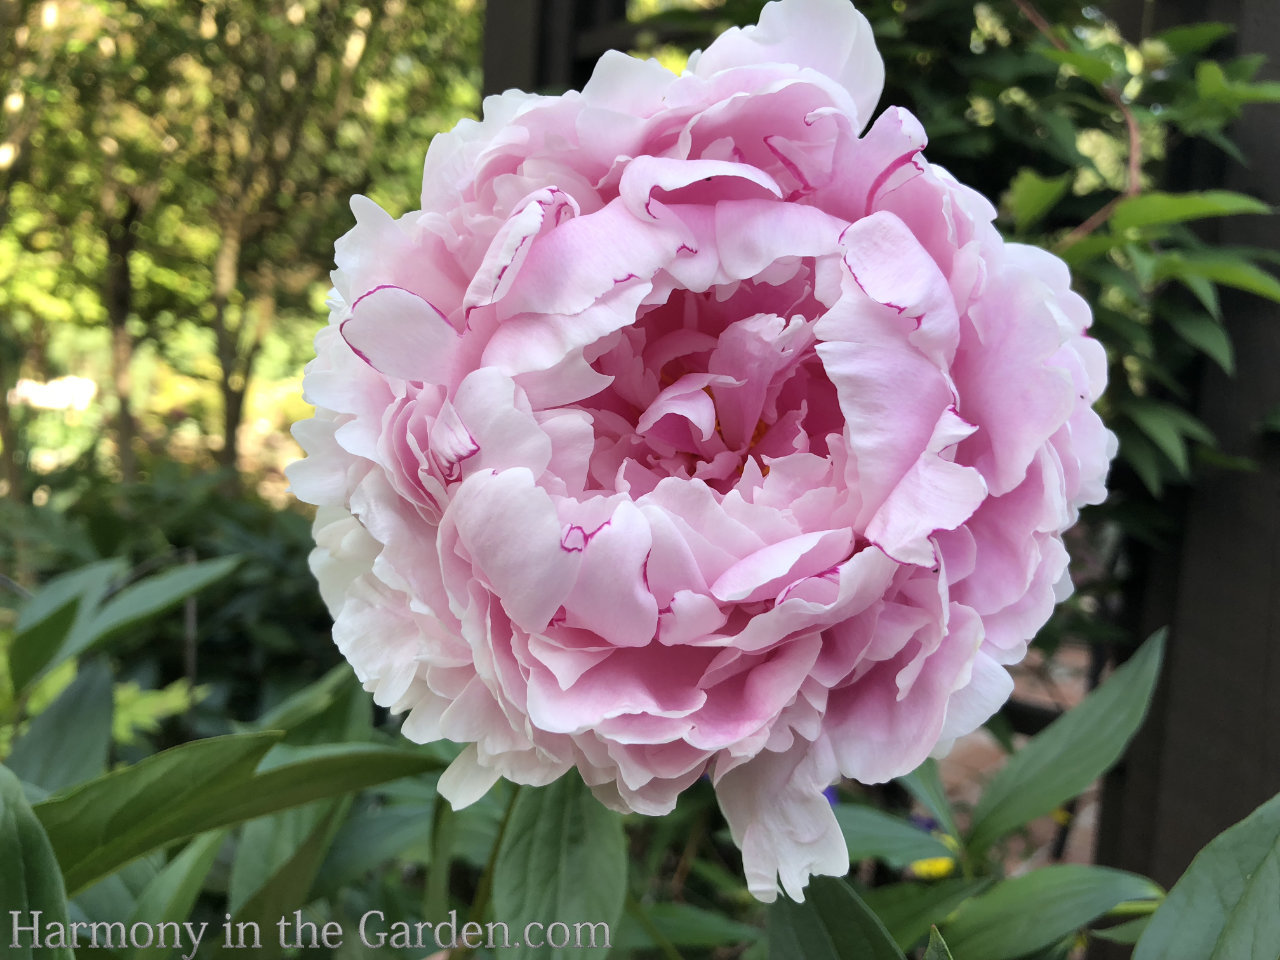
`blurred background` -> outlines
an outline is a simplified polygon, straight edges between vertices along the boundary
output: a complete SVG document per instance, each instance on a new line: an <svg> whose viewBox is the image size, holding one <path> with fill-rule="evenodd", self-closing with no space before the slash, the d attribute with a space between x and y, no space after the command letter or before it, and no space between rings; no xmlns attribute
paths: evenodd
<svg viewBox="0 0 1280 960"><path fill-rule="evenodd" d="M113 557L121 562L103 597L162 571L233 555L238 563L174 616L150 622L110 648L114 710L110 758L124 761L264 715L340 662L307 566L310 516L289 496L282 468L300 454L287 427L310 414L299 389L314 334L324 324L334 241L354 223L346 202L362 192L397 217L417 207L424 153L432 136L479 112L482 94L516 86L555 94L583 84L600 52L617 46L677 69L723 28L757 20L759 0L489 0L326 0L0 0L0 636L9 636L22 599L54 578ZM1038 640L1015 700L989 727L995 751L1037 731L1092 687L1156 625L1174 622L1174 653L1143 751L1112 789L1108 856L1169 882L1204 841L1280 788L1279 658L1272 656L1279 502L1277 433L1275 224L1254 196L1275 202L1276 77L1280 16L1268 0L1217 0L1212 4L1120 0L1105 9L1075 0L871 0L863 3L888 66L884 99L917 112L930 134L929 157L997 201L1006 234L1058 250L1070 263L1108 353L1112 386L1101 410L1123 442L1109 500L1074 531L1077 591ZM77 675L73 660L24 692L0 683L0 755ZM1070 809L1026 847L1054 860L1067 851ZM1117 206L1140 195L1156 200L1117 218ZM1191 221L1239 213L1222 229Z"/></svg>

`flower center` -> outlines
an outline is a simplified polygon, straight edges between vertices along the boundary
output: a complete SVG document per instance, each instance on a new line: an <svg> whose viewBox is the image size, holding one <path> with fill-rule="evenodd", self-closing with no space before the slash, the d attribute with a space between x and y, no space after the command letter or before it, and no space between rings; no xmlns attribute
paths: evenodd
<svg viewBox="0 0 1280 960"><path fill-rule="evenodd" d="M676 290L662 303L644 307L636 322L598 344L591 366L614 379L610 387L578 405L592 415L596 437L590 472L594 488L642 495L668 476L701 479L722 493L734 487L748 470L766 474L769 460L806 452L827 456L826 436L843 428L835 391L814 348L813 323L825 308L812 296L811 272L798 260L794 272L782 282L744 281L700 291Z"/></svg>

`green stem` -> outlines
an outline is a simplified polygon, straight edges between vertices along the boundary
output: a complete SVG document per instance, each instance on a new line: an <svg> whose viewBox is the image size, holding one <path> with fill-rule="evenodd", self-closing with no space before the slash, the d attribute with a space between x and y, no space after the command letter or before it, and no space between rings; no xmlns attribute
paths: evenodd
<svg viewBox="0 0 1280 960"><path fill-rule="evenodd" d="M684 960L675 946L656 926L651 918L632 894L628 891L626 901L626 909L638 921L666 959L667 960Z"/></svg>
<svg viewBox="0 0 1280 960"><path fill-rule="evenodd" d="M450 803L441 796L437 796L433 820L431 850L424 901L424 912L427 920L436 923L443 921L447 915L449 896L449 883L455 815Z"/></svg>
<svg viewBox="0 0 1280 960"><path fill-rule="evenodd" d="M1119 918L1147 916L1155 912L1162 902L1164 898L1126 901L1118 904L1104 915L1108 918Z"/></svg>
<svg viewBox="0 0 1280 960"><path fill-rule="evenodd" d="M517 784L513 788L488 860L470 911L469 919L481 922L487 910L492 891L499 853L505 837L512 815L523 789L522 785Z"/></svg>

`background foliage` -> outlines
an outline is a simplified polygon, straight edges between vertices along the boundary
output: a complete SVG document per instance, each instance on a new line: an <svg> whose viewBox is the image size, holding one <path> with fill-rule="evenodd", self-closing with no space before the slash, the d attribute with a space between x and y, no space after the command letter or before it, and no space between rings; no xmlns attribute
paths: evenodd
<svg viewBox="0 0 1280 960"><path fill-rule="evenodd" d="M370 908L394 918L609 920L616 957L1067 957L1089 938L1138 944L1139 960L1193 940L1225 958L1263 914L1204 910L1204 887L1229 888L1239 903L1274 904L1279 827L1274 801L1213 843L1168 896L1144 877L1065 863L1021 875L1006 846L1033 819L1058 812L1117 758L1143 718L1163 648L1156 638L1070 714L1028 723L1013 712L992 726L1013 747L1015 731L1033 732L972 809L952 810L932 763L885 789L840 785L834 803L857 867L851 880L815 883L808 903L764 909L746 893L736 852L705 783L662 820L606 816L573 777L543 792L500 787L459 814L436 802L435 779L454 748L407 745L339 662L306 563L310 521L285 494L281 467L297 453L284 428L307 412L296 391L322 313L333 242L352 223L344 199L363 191L397 214L414 208L428 138L478 109L480 9L467 0L209 0L198 5L167 0L0 0L0 575L0 863L0 906L91 920L258 920L265 931L293 911L352 930ZM1218 293L1225 287L1280 300L1266 252L1208 246L1193 221L1266 211L1255 199L1221 190L1186 193L1179 160L1194 141L1224 165L1238 161L1228 130L1246 104L1280 100L1280 84L1257 82L1258 60L1217 55L1232 28L1208 23L1126 39L1094 8L1063 0L869 0L863 3L888 64L885 102L912 108L930 133L929 157L997 201L1007 235L1059 251L1093 309L1112 378L1102 411L1122 441L1111 500L1076 531L1077 593L1038 642L1092 644L1096 678L1113 648L1135 646L1124 620L1133 543L1164 543L1176 520L1168 495L1207 465L1238 470L1191 411L1191 374L1203 363L1234 369ZM638 51L674 67L723 27L757 19L757 0L691 4L635 0ZM364 949L350 936L334 956L424 956L423 949ZM574 882L538 884L570 864ZM286 955L269 935L257 955Z"/></svg>

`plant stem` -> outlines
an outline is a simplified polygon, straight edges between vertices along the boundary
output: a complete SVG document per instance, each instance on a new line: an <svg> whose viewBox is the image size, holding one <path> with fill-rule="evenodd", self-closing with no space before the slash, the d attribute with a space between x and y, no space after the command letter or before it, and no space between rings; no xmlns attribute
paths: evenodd
<svg viewBox="0 0 1280 960"><path fill-rule="evenodd" d="M1121 196L1115 197L1069 233L1058 243L1056 249L1060 252L1087 236L1108 220L1121 199L1141 193L1142 148L1140 127L1133 111L1120 92L1106 82L1100 88L1102 92L1120 113L1126 126L1128 142L1128 158L1125 188ZM1068 50L1067 46L1036 7L1033 0L1014 0L1015 4L1026 19L1058 50Z"/></svg>
<svg viewBox="0 0 1280 960"><path fill-rule="evenodd" d="M512 815L523 789L522 785L516 784L513 788L488 860L469 914L469 920L481 921L487 909L491 895L498 858Z"/></svg>
<svg viewBox="0 0 1280 960"><path fill-rule="evenodd" d="M680 953L671 941L659 931L649 916L630 892L627 893L626 910L633 915L645 930L667 960L683 960Z"/></svg>
<svg viewBox="0 0 1280 960"><path fill-rule="evenodd" d="M446 917L448 908L450 868L452 851L455 813L447 800L437 794L432 830L431 853L424 899L424 914L431 923L438 923Z"/></svg>

